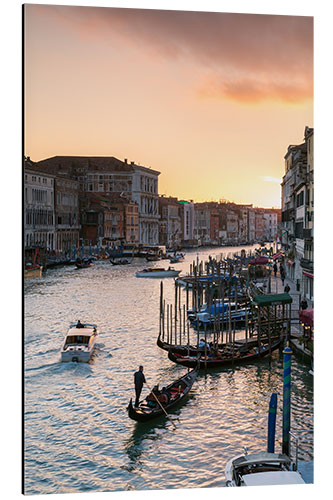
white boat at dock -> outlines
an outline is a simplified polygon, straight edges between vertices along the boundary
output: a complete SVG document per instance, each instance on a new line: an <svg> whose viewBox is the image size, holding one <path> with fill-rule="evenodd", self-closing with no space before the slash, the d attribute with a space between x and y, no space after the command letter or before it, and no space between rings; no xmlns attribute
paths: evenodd
<svg viewBox="0 0 333 500"><path fill-rule="evenodd" d="M241 454L234 457L227 462L225 470L226 486L231 487L271 485L306 484L299 472L293 468L292 460L287 455L267 452L260 452L253 454Z"/></svg>
<svg viewBox="0 0 333 500"><path fill-rule="evenodd" d="M168 269L160 268L151 268L143 269L143 270L136 273L136 277L153 278L175 277L177 277L180 272L180 270L176 270L170 267Z"/></svg>
<svg viewBox="0 0 333 500"><path fill-rule="evenodd" d="M93 324L83 323L79 322L75 324L71 324L68 331L61 350L61 361L68 361L87 362L90 360L96 341L98 335L97 330L97 326Z"/></svg>

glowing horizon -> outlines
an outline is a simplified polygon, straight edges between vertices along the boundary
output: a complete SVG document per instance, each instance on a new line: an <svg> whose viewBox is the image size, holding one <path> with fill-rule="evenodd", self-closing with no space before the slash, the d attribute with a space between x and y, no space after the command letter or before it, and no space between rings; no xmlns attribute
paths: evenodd
<svg viewBox="0 0 333 500"><path fill-rule="evenodd" d="M239 203L265 207L280 207L280 184L284 171L284 157L289 144L301 144L305 126L313 127L313 19L309 17L234 14L42 5L25 5L25 154L35 161L56 155L109 156L136 162L159 171L159 193L199 202L226 199Z"/></svg>

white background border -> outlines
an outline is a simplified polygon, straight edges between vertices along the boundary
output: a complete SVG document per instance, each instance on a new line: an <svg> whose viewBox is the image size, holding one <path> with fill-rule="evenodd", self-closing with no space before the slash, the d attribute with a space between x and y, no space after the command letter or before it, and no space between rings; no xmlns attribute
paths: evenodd
<svg viewBox="0 0 333 500"><path fill-rule="evenodd" d="M332 376L331 367L333 330L332 323L332 301L331 297L332 275L332 187L333 154L330 146L332 142L332 50L333 46L332 8L329 1L288 1L270 2L264 1L184 0L126 1L45 1L31 3L113 7L121 7L251 13L259 14L306 15L315 17L315 257L315 285L315 340L315 485L288 487L263 487L246 490L246 498L279 498L283 496L300 495L304 499L316 497L327 498L332 490L331 484L332 416ZM21 311L22 297L21 274L21 179L22 144L22 59L21 2L14 0L5 0L1 5L1 111L2 139L1 226L2 299L1 364L1 431L2 436L1 457L1 493L6 500L19 498L21 487L21 420L21 336L22 324ZM209 495L213 499L245 498L245 489L195 489L134 492L88 493L61 495L34 495L29 498L44 499L60 498L65 500L110 498L114 500L137 499L169 498L180 499ZM224 478L224 463L221 463L221 479Z"/></svg>

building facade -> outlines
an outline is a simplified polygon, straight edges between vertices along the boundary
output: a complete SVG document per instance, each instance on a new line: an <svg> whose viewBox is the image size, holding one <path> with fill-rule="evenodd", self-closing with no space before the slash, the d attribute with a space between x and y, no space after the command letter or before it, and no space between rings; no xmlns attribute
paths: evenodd
<svg viewBox="0 0 333 500"><path fill-rule="evenodd" d="M294 280L298 289L304 296L313 301L313 227L314 211L313 194L314 190L313 179L313 128L306 127L304 133L304 140L303 144L289 146L285 158L285 174L282 181L282 206L281 229L281 244L286 256L285 260L287 276Z"/></svg>
<svg viewBox="0 0 333 500"><path fill-rule="evenodd" d="M160 217L159 226L159 244L165 246L169 248L177 248L181 246L181 227L180 206L177 198L173 197L166 197L163 195L159 197L159 213Z"/></svg>
<svg viewBox="0 0 333 500"><path fill-rule="evenodd" d="M24 177L24 247L40 246L45 248L50 251L55 250L56 241L55 224L55 216L54 195L55 177L51 175L41 172L31 166L29 160L25 162Z"/></svg>
<svg viewBox="0 0 333 500"><path fill-rule="evenodd" d="M180 200L179 203L180 207L181 229L181 238L182 246L192 246L197 244L194 235L195 213L193 201Z"/></svg>
<svg viewBox="0 0 333 500"><path fill-rule="evenodd" d="M139 212L139 243L150 246L158 245L158 226L159 222L158 203L158 177L160 173L152 169L138 165L133 162L123 161L113 157L56 156L36 163L36 166L53 172L70 174L75 176L79 183L79 196L84 199L88 195L96 194L111 197L115 195L123 195L137 204ZM134 226L131 236L135 237Z"/></svg>
<svg viewBox="0 0 333 500"><path fill-rule="evenodd" d="M55 229L56 233L55 250L57 252L68 252L72 249L78 247L79 243L79 233L80 229L79 212L79 204L78 181L68 176L59 174L55 178Z"/></svg>

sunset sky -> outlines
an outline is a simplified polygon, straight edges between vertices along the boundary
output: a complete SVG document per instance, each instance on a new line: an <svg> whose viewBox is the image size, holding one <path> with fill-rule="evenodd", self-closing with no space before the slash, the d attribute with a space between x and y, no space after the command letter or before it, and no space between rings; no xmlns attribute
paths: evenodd
<svg viewBox="0 0 333 500"><path fill-rule="evenodd" d="M284 158L288 145L302 143L305 125L313 126L313 21L311 17L233 14L40 5L25 5L25 154L35 161L56 155L113 156L131 161L160 171L158 192L196 201L227 199L239 203L252 203L257 206L280 206L280 184L284 171Z"/></svg>

